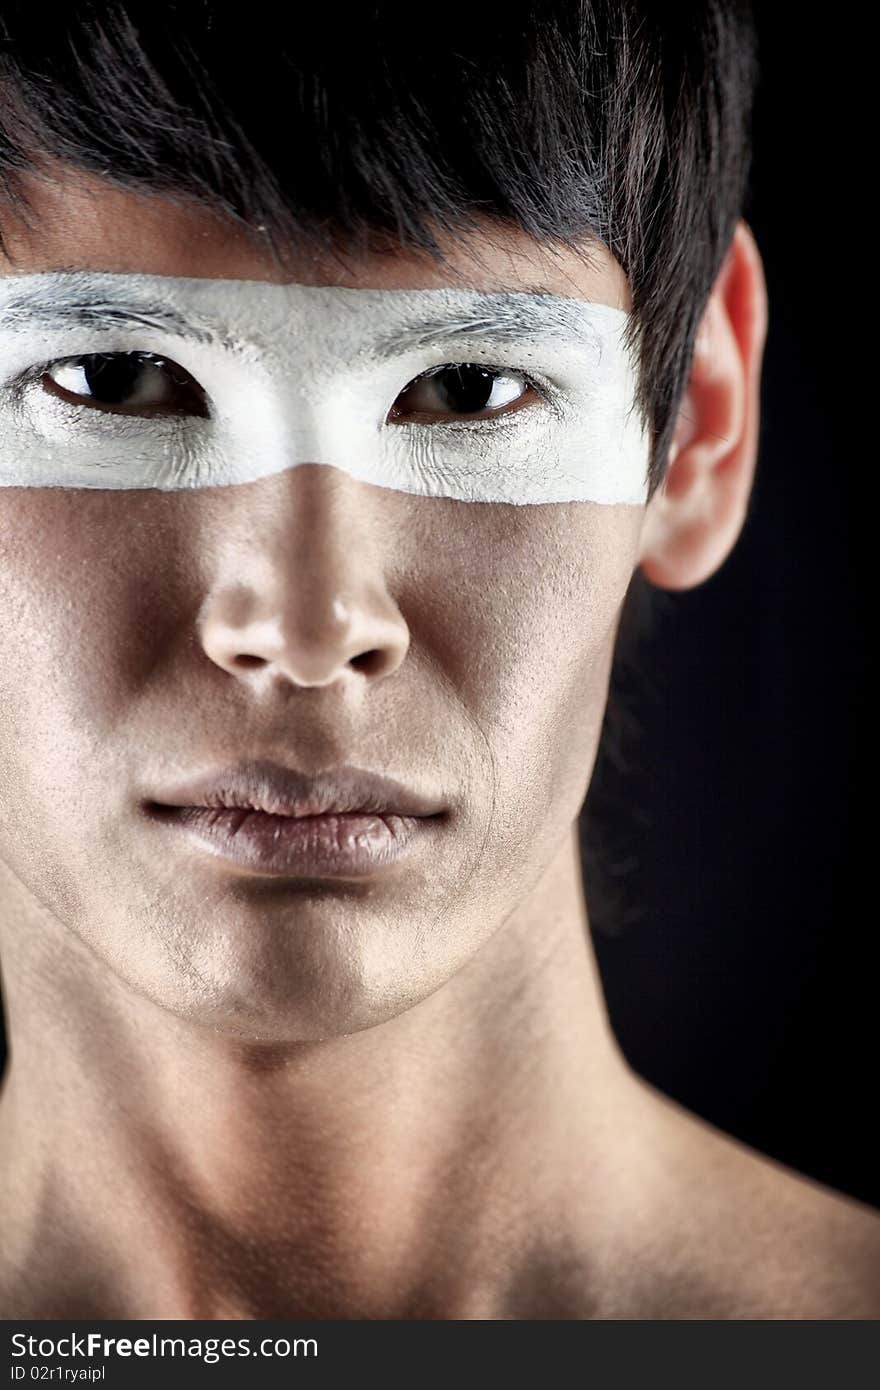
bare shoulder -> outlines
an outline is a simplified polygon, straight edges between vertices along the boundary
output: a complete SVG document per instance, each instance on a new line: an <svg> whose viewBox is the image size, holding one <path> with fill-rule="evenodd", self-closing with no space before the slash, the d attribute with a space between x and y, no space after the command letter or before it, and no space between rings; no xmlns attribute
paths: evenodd
<svg viewBox="0 0 880 1390"><path fill-rule="evenodd" d="M669 1318L829 1319L880 1319L880 1211L833 1190L735 1140L645 1084L643 1093L648 1110L648 1130L653 1141L646 1171L654 1212L663 1214L654 1229L655 1259L643 1265L644 1279L638 1280L639 1259L634 1264L639 1301L646 1310L629 1316Z"/></svg>

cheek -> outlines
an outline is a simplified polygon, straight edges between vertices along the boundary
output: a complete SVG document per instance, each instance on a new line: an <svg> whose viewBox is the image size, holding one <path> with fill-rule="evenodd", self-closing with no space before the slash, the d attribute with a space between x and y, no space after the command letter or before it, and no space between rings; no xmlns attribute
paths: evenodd
<svg viewBox="0 0 880 1390"><path fill-rule="evenodd" d="M576 815L592 768L603 715L618 618L637 560L643 507L579 502L522 507L452 503L442 530L443 546L423 537L419 575L420 611L433 606L423 628L440 647L434 653L437 664L452 674L464 703L490 743L502 794L514 817L525 810L524 795L536 814Z"/></svg>
<svg viewBox="0 0 880 1390"><path fill-rule="evenodd" d="M137 682L154 659L156 643L161 642L161 594L143 579L161 572L148 529L139 525L136 508L131 520L121 527L117 496L115 508L104 494L85 497L59 489L0 489L0 644L4 657L0 671L0 733L7 767L17 768L7 785L41 803L49 795L57 805L74 796L76 787L93 783L96 767L112 787L118 731L128 716Z"/></svg>

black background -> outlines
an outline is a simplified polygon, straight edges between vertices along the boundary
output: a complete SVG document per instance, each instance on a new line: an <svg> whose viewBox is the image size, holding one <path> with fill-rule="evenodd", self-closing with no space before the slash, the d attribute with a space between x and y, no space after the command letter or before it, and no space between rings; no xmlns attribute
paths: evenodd
<svg viewBox="0 0 880 1390"><path fill-rule="evenodd" d="M853 388L855 344L865 337L863 262L871 260L870 169L854 160L862 127L852 108L854 31L836 11L814 31L796 10L786 24L761 7L762 76L755 116L753 170L746 214L764 258L770 301L758 480L740 545L716 577L689 594L660 595L627 692L635 722L624 738L626 776L602 759L583 821L586 835L601 803L617 805L619 904L587 883L597 948L613 1024L631 1063L651 1081L719 1126L804 1172L880 1206L880 1167L870 1131L874 1107L873 812L868 750L866 588L871 542L862 526L872 454L871 400Z"/></svg>
<svg viewBox="0 0 880 1390"><path fill-rule="evenodd" d="M596 889L595 939L613 1023L628 1059L646 1078L724 1129L810 1175L880 1206L880 1167L876 1142L874 825L869 713L867 595L872 550L869 479L876 452L872 391L860 362L872 352L863 291L874 165L871 134L855 107L865 75L858 70L859 32L846 5L810 25L808 11L764 5L758 17L763 71L755 115L753 169L745 215L763 255L770 301L758 470L751 512L738 547L718 574L690 594L660 595L625 694L637 727L624 732L625 775L601 761L583 820L583 834L611 796L619 808L619 904Z"/></svg>

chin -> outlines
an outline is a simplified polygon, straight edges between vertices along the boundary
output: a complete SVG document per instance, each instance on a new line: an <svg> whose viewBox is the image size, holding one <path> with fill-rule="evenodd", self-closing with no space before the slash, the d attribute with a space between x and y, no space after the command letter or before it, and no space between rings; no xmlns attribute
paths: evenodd
<svg viewBox="0 0 880 1390"><path fill-rule="evenodd" d="M155 951L146 981L128 980L142 994L183 1021L238 1039L279 1044L319 1041L363 1031L400 1015L434 991L457 962L444 972L440 951L425 969L424 936L417 923L351 903L328 903L325 895L318 902L300 901L283 911L230 911L231 903L202 923L191 922L184 938L175 924L173 953L163 946Z"/></svg>

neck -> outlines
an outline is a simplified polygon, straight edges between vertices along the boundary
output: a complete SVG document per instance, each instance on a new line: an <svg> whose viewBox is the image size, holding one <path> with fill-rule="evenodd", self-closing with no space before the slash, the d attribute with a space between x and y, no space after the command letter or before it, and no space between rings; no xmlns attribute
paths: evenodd
<svg viewBox="0 0 880 1390"><path fill-rule="evenodd" d="M588 932L575 827L535 889L470 962L432 996L388 1022L350 1036L288 1047L250 1044L186 1024L130 990L53 918L50 923L17 881L4 882L0 931L11 1054L0 1106L0 1152L8 1210L4 1216L14 1285L38 1291L49 1316L136 1318L359 1318L490 1317L538 1299L535 1270L554 1308L584 1295L560 1286L547 1292L545 1271L569 1270L574 1286L603 1256L637 1163L640 1090L611 1033ZM88 1271L79 1290L65 1283L71 1269Z"/></svg>

